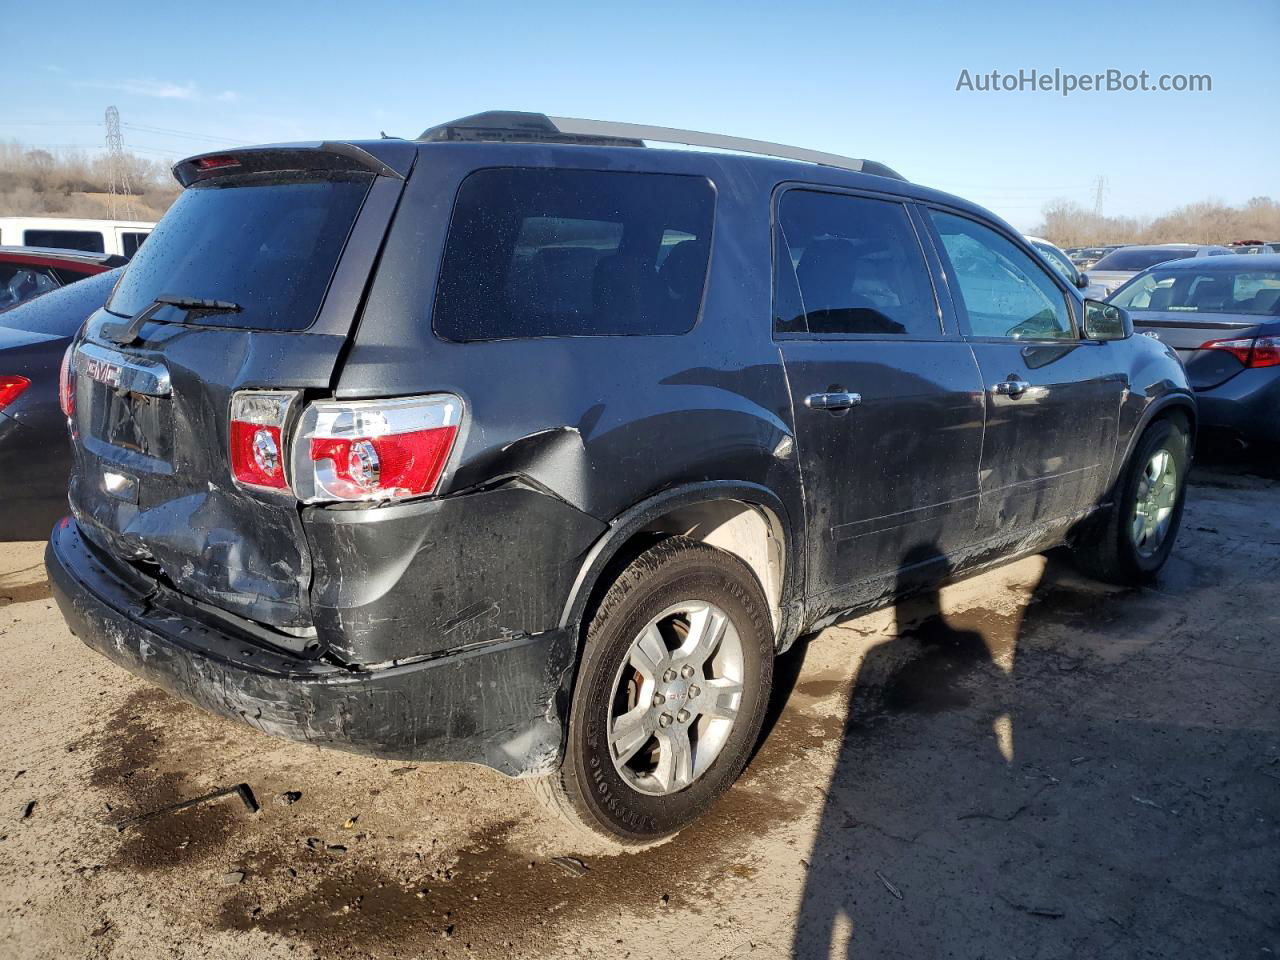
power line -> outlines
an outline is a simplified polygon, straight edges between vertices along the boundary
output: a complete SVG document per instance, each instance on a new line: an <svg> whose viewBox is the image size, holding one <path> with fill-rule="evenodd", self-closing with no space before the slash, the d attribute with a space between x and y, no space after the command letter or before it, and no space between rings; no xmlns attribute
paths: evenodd
<svg viewBox="0 0 1280 960"><path fill-rule="evenodd" d="M122 126L132 130L165 136L201 141L205 141L222 144L245 145L250 145L251 142L225 137L215 136L146 125L127 123Z"/></svg>

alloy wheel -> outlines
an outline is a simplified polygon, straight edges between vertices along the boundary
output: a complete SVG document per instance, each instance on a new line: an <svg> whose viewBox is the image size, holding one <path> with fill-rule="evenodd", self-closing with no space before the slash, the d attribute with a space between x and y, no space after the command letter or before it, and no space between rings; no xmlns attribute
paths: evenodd
<svg viewBox="0 0 1280 960"><path fill-rule="evenodd" d="M727 614L712 603L689 600L672 605L653 618L634 639L614 679L607 730L609 752L618 773L637 792L658 796L673 794L689 786L710 767L727 742L741 707L745 659L740 635Z"/></svg>

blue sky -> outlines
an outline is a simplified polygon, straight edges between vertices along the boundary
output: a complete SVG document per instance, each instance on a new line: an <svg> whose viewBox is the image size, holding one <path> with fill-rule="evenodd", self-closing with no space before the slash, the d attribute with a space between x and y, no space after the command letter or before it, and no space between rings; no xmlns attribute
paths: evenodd
<svg viewBox="0 0 1280 960"><path fill-rule="evenodd" d="M102 140L101 116L110 103L121 110L126 146L152 158L170 160L219 145L327 137L414 136L433 123L494 107L709 130L879 159L916 181L958 193L993 209L1024 230L1035 226L1044 203L1062 198L1093 206L1095 180L1106 176L1105 213L1154 215L1184 203L1211 198L1237 203L1262 193L1280 198L1280 127L1275 118L1280 0L1026 3L924 2L628 3L279 3L155 4L136 0L108 18L101 3L60 4L51 41L6 44L6 95L0 113L0 136L37 144L98 145ZM957 92L961 69L972 73L1040 71L1210 74L1212 93ZM29 0L0 0L2 20L10 25Z"/></svg>

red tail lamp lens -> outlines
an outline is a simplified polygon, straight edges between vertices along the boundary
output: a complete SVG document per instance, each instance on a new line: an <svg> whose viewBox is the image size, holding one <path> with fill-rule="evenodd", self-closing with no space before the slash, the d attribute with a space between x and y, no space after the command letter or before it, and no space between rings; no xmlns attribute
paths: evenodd
<svg viewBox="0 0 1280 960"><path fill-rule="evenodd" d="M13 402L30 384L30 379L20 375L6 375L0 377L0 409L3 409Z"/></svg>

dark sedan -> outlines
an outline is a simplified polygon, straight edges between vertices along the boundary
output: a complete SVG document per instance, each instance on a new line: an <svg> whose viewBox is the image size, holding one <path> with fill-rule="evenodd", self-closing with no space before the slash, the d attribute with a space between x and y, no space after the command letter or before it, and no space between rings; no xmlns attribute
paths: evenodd
<svg viewBox="0 0 1280 960"><path fill-rule="evenodd" d="M1240 255L1163 262L1141 273L1113 295L1109 301L1130 311L1137 331L1158 338L1176 350L1183 361L1198 398L1202 427L1224 429L1248 441L1280 442L1280 254Z"/></svg>
<svg viewBox="0 0 1280 960"><path fill-rule="evenodd" d="M59 407L59 368L67 346L85 318L104 305L121 270L116 269L61 287L0 314L0 541L47 538L49 529L67 510L67 482L70 466L70 450L66 435L66 418Z"/></svg>

